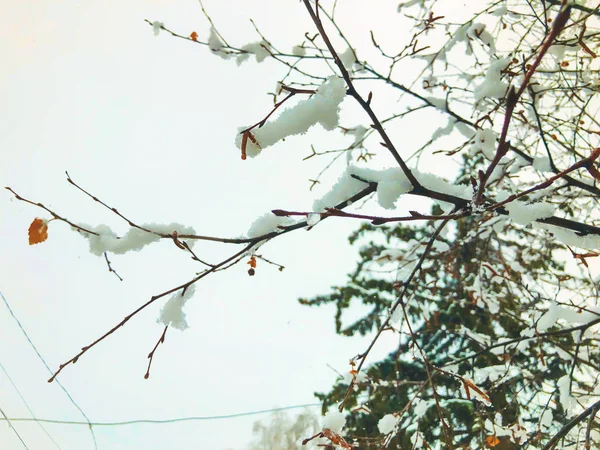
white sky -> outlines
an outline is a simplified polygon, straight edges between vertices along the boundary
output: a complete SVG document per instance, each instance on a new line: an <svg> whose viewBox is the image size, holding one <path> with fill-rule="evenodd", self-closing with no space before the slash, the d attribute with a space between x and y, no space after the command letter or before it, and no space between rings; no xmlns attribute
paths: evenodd
<svg viewBox="0 0 600 450"><path fill-rule="evenodd" d="M211 55L206 49L162 34L157 39L143 19L159 20L175 30L206 36L208 28L196 1L20 1L2 0L0 95L0 177L2 184L74 221L94 224L105 223L122 233L128 228L118 218L68 185L64 173L138 223L176 221L193 227L203 235L235 236L245 233L254 219L273 208L309 209L315 194L307 192L307 179L315 176L326 160L300 161L317 135L321 148L346 146L350 138L320 132L283 143L255 160L242 162L233 144L236 128L262 118L272 105L268 93L282 74L277 64L248 62L241 68ZM282 273L260 262L256 277L247 277L245 264L202 281L187 308L189 329L182 333L170 329L155 358L150 380L143 380L148 355L163 329L154 322L162 304L158 302L62 372L60 380L93 422L219 415L314 402L313 391L327 391L337 376L327 365L346 371L348 359L366 348L367 339L346 339L334 334L333 309L300 307L296 298L328 292L329 285L341 283L355 262L355 250L346 245L346 237L359 223L328 220L309 233L300 231L271 243L262 254L287 267ZM27 243L27 228L34 217L49 217L41 210L17 201L6 191L0 198L0 289L53 370L149 298L191 278L199 268L170 242L157 243L139 253L111 257L114 267L126 281L120 282L107 271L104 260L89 253L86 242L62 223L51 222L48 242L30 247ZM173 424L94 428L99 449L242 449L251 439L251 423L269 416ZM0 360L38 418L82 420L57 384L47 384L47 372L5 308L0 303ZM277 2L205 1L224 36L239 45L257 40L247 17L253 17L262 30L285 50L302 41L305 31L314 31L300 2ZM62 449L90 449L94 447L87 427L45 425ZM0 370L0 407L10 417L30 417L25 407ZM30 449L55 448L37 424L18 422L14 425ZM199 242L199 256L215 261L234 250ZM23 449L12 430L0 423L1 449ZM349 7L344 15L349 24L369 19L363 9ZM384 355L389 347L381 343L373 357Z"/></svg>

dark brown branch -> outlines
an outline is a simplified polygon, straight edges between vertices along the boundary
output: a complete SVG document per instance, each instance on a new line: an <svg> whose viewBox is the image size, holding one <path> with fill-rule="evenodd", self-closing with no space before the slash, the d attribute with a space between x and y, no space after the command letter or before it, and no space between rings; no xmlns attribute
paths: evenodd
<svg viewBox="0 0 600 450"><path fill-rule="evenodd" d="M53 216L53 218L68 224L73 228L79 231L87 233L98 236L98 233L92 231L82 227L78 225L59 215L45 206L41 203L32 201L24 198L17 194L13 189L9 187L4 188L8 190L14 195L16 199L30 204L43 209Z"/></svg>
<svg viewBox="0 0 600 450"><path fill-rule="evenodd" d="M567 5L563 1L563 6L554 21L553 26L550 32L546 37L536 58L529 69L526 73L520 87L516 92L511 85L506 98L506 109L504 121L495 156L485 172L480 174L479 187L474 201L475 205L481 205L483 198L483 194L488 180L497 165L506 154L510 148L510 144L507 140L508 132L514 111L518 103L520 98L529 85L531 78L548 50L565 26L570 16L571 7Z"/></svg>
<svg viewBox="0 0 600 450"><path fill-rule="evenodd" d="M338 55L324 29L322 22L311 5L309 0L302 0L328 49L334 59L336 65L340 71L348 87L348 94L354 98L368 115L373 123L373 127L379 134L384 141L385 145L401 168L404 173L415 189L422 188L421 184L416 179L395 147L372 108L370 103L363 99L357 91L347 70Z"/></svg>
<svg viewBox="0 0 600 450"><path fill-rule="evenodd" d="M148 363L147 370L144 376L144 379L148 379L150 375L150 370L154 355L156 351L160 344L164 343L165 339L165 336L168 329L168 325L167 327L166 325L159 339L152 350L148 355L148 359L149 359Z"/></svg>
<svg viewBox="0 0 600 450"><path fill-rule="evenodd" d="M391 86L420 100L430 107L437 108L431 101L401 84L396 82L389 78L379 73L366 65L365 70L371 73L375 78L383 81ZM571 186L579 188L597 196L600 196L600 190L595 186L587 184L581 181L568 176L564 176L563 179ZM479 128L476 124L451 110L445 108L444 112L453 118L458 122L463 123L475 129ZM516 147L512 145L509 145L510 150L518 155L530 164L533 164L533 158ZM559 169L553 169L553 172L560 173Z"/></svg>
<svg viewBox="0 0 600 450"><path fill-rule="evenodd" d="M75 364L82 355L111 335L121 327L123 326L132 318L152 304L157 300L181 289L186 289L193 284L210 274L219 271L233 263L239 262L244 255L253 248L256 244L276 237L298 229L305 228L309 225L304 221L258 237L243 240L247 245L242 249L218 264L212 266L191 280L185 283L154 296L148 301L132 312L112 328L90 344L82 348L80 352L72 358L59 366L59 368L47 382L52 382L65 367L71 364ZM336 205L336 208L341 209L367 196L376 190L376 183L369 183L367 187L358 193L346 200Z"/></svg>
<svg viewBox="0 0 600 450"><path fill-rule="evenodd" d="M589 157L578 162L563 171L535 186L520 193L512 195L503 201L490 206L485 209L488 211L493 211L513 201L539 190L544 189L552 185L556 181L564 177L569 173L583 167L588 168L591 166L600 155L600 147L595 149Z"/></svg>
<svg viewBox="0 0 600 450"><path fill-rule="evenodd" d="M134 223L126 217L121 214L117 209L108 205L101 200L84 189L76 183L72 179L67 171L64 171L67 177L67 181L73 186L82 192L96 202L100 204L124 220L131 227L139 229L148 233L158 235L162 235L153 231L138 225Z"/></svg>
<svg viewBox="0 0 600 450"><path fill-rule="evenodd" d="M395 311L402 303L404 297L408 291L410 283L421 269L422 265L432 248L434 241L449 221L450 220L445 220L435 231L429 240L419 260L413 269L407 280L404 281L402 290L397 299L392 306L386 319L379 328L375 336L365 351L356 357L361 360L356 370L357 375L359 373L365 362L368 355L383 332L384 330L388 329L392 316ZM355 383L354 378L350 383L346 392L344 398L339 406L339 410L342 411L346 400L353 389Z"/></svg>
<svg viewBox="0 0 600 450"><path fill-rule="evenodd" d="M213 267L207 270L191 280L183 284L168 290L160 294L151 297L151 299L126 316L117 324L108 331L88 345L81 348L80 352L66 362L60 365L58 369L47 382L52 382L60 373L64 368L71 364L75 364L86 352L101 342L127 323L132 318L159 299L164 297L181 289L185 289L219 268L242 255L251 249L254 244L249 244L241 250Z"/></svg>
<svg viewBox="0 0 600 450"><path fill-rule="evenodd" d="M468 216L468 213L461 213L449 215L428 215L419 213L414 211L410 211L411 215L409 216L397 217L386 217L349 213L333 208L326 208L326 212L320 213L321 219L327 217L337 217L350 218L364 220L369 220L374 225L380 225L392 222L405 222L423 220L453 220ZM310 212L287 211L281 209L272 210L272 213L278 216L308 216L316 213Z"/></svg>

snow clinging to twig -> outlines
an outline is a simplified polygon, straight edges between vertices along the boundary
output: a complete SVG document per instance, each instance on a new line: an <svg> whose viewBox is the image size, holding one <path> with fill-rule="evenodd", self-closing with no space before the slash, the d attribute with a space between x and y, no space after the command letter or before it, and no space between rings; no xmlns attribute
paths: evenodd
<svg viewBox="0 0 600 450"><path fill-rule="evenodd" d="M90 252L98 256L106 252L117 254L122 254L132 251L139 251L148 244L159 241L161 238L160 234L171 234L175 231L179 234L196 234L193 228L184 226L176 223L166 224L160 224L152 223L140 225L141 227L147 229L159 234L150 233L138 228L131 227L127 233L120 237L107 225L99 225L95 227L83 224L79 225L83 228L98 233L98 235L94 235L80 231L80 234L88 240ZM190 247L194 245L194 241L190 241Z"/></svg>
<svg viewBox="0 0 600 450"><path fill-rule="evenodd" d="M195 294L195 285L190 285L185 290L185 292L178 291L172 295L162 308L159 317L157 321L167 326L171 326L182 331L188 328L188 325L186 319L186 313L182 310L188 300Z"/></svg>
<svg viewBox="0 0 600 450"><path fill-rule="evenodd" d="M300 102L294 106L283 111L277 119L266 123L262 127L251 130L256 143L249 139L247 141L246 152L248 156L255 157L264 149L289 136L302 134L317 123L322 125L327 130L333 130L338 125L339 117L339 107L346 94L345 82L340 78L332 76L321 85L313 96ZM236 144L240 149L242 145L242 134L238 133L236 140ZM243 131L247 127L242 127L239 131Z"/></svg>

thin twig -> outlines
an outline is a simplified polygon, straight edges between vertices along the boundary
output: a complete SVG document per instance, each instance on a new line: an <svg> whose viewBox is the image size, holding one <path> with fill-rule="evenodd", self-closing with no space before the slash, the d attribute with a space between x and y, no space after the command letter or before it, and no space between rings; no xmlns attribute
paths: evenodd
<svg viewBox="0 0 600 450"><path fill-rule="evenodd" d="M147 371L144 376L145 379L148 379L150 375L150 370L153 359L154 356L156 351L160 344L164 343L165 339L165 336L169 326L165 326L165 327L161 335L161 336L152 350L148 355L148 360L149 358L147 369Z"/></svg>
<svg viewBox="0 0 600 450"><path fill-rule="evenodd" d="M117 278L121 281L123 281L123 279L113 268L109 259L108 260L107 252L104 252L104 256L108 267L109 272L110 272L114 273Z"/></svg>

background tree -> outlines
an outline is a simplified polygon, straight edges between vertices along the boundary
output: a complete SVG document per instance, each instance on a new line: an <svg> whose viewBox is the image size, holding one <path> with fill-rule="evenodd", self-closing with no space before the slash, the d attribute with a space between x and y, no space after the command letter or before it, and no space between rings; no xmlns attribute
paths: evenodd
<svg viewBox="0 0 600 450"><path fill-rule="evenodd" d="M256 438L250 445L250 450L297 450L303 448L301 444L302 440L307 436L313 435L320 431L319 421L316 415L307 409L291 419L284 411L277 411L271 414L267 422L258 421L254 423L253 432Z"/></svg>
<svg viewBox="0 0 600 450"><path fill-rule="evenodd" d="M399 26L413 31L401 43L379 39L389 30L346 30L336 14L337 2L326 5L306 0L302 3L313 27L290 53L281 50L258 30L260 41L236 47L220 34L212 21L206 42L195 33L181 34L156 21L148 21L156 34L163 32L206 47L217 56L242 63L252 57L258 62L275 59L285 71L276 86L272 109L239 129L236 141L241 158L267 157L268 148L293 135L305 133L317 125L353 136L353 144L339 149L322 150L315 145L307 158L326 157L325 169L311 180L316 187L326 172L338 169L343 172L329 192L317 199L311 211L276 210L256 220L244 238L202 236L183 224L139 225L68 177L68 182L125 220L132 229L120 237L107 227L82 225L10 189L17 198L44 209L52 218L66 223L90 242L91 252L104 257L112 270L107 254L138 250L159 239L168 239L204 267L190 281L154 296L56 370L55 376L150 305L168 296L159 318L165 327L149 357L148 377L152 360L169 327L185 329L187 325L183 308L201 279L240 262L247 262L253 276L260 261L270 262L259 248L283 234L317 226L321 219L371 221L351 237L351 243L362 243L359 265L347 285L304 303L315 305L334 303L337 309L336 326L339 333L370 335L370 344L351 360L351 372L329 394L321 395L325 408L335 404L342 411L353 408L344 431L342 417L330 411L321 432L313 436L325 444L349 448L354 439L364 448L387 446L399 448L511 447L542 448L597 445L596 425L598 364L596 325L600 322L596 286L587 265L600 245L600 228L596 227L598 135L598 6L582 2L541 1L487 2L457 10L455 1L415 0L399 5ZM240 246L219 262L207 262L191 245L200 240ZM398 348L385 360L364 365L381 335L392 333L398 334ZM394 216L377 209L347 212L348 207L375 194L382 209L402 211ZM48 219L35 220L30 229L30 244L40 243L48 236ZM371 310L347 326L342 319L354 298ZM420 122L419 145L407 149L406 136ZM357 105L361 111L349 111L340 124L339 111L341 103ZM404 197L419 198L414 207L405 202ZM431 173L437 165L445 179Z"/></svg>

